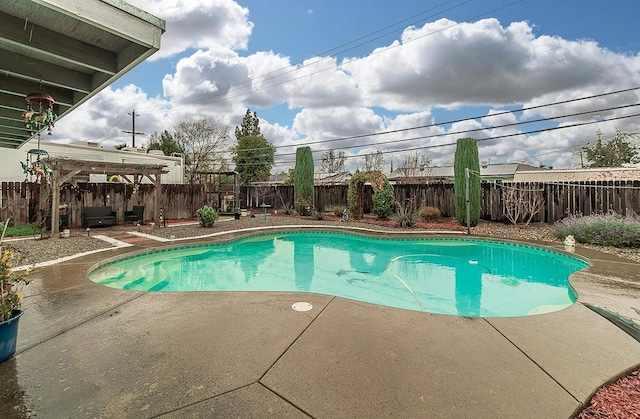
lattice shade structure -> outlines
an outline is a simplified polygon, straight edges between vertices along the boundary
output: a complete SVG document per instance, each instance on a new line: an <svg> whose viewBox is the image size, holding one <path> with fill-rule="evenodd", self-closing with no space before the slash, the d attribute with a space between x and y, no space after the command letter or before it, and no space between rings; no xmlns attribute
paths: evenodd
<svg viewBox="0 0 640 419"><path fill-rule="evenodd" d="M154 185L154 204L153 208L154 216L155 228L159 228L160 224L160 212L161 176L169 171L166 165L162 164L134 163L111 163L96 161L89 161L61 158L50 157L43 160L53 173L51 180L52 199L51 204L51 218L52 234L55 235L59 232L58 228L59 224L59 191L61 186L66 182L70 181L76 176L85 174L100 173L106 172L122 176L126 180L135 183L134 177L147 177Z"/></svg>

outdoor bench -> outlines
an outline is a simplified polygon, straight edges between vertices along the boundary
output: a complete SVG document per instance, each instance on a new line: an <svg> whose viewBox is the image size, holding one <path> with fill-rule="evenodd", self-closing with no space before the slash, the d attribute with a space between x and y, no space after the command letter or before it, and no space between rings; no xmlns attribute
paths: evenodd
<svg viewBox="0 0 640 419"><path fill-rule="evenodd" d="M112 206L97 206L95 207L84 207L82 215L82 225L84 228L97 227L113 227L116 223L116 213L112 211Z"/></svg>

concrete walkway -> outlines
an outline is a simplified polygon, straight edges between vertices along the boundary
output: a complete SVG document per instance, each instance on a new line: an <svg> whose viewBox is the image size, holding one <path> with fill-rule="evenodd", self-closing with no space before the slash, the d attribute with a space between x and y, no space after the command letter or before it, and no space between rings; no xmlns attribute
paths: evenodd
<svg viewBox="0 0 640 419"><path fill-rule="evenodd" d="M197 292L155 293L123 291L98 285L86 279L86 271L101 259L155 245L144 241L131 247L98 253L34 271L20 326L17 356L0 365L0 418L35 416L45 418L110 417L124 418L169 417L275 418L286 417L343 418L569 418L598 387L615 376L640 365L640 344L605 319L579 303L559 312L519 318L468 318L431 314L384 307L318 294L292 293ZM596 252L578 250L593 259L594 265L571 278L582 300L620 310L640 306L640 265ZM308 312L293 311L292 304L303 301L314 305Z"/></svg>

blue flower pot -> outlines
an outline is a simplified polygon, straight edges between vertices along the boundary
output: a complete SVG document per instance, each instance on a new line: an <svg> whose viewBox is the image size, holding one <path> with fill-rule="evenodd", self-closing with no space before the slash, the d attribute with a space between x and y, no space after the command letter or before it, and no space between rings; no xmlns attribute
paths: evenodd
<svg viewBox="0 0 640 419"><path fill-rule="evenodd" d="M8 320L0 323L0 363L12 357L16 351L18 328L19 320L23 313L21 310L13 310L12 317Z"/></svg>

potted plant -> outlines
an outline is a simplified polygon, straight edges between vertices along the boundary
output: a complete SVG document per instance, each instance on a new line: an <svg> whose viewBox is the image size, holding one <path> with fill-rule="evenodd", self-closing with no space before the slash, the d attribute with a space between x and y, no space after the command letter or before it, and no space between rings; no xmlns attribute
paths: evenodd
<svg viewBox="0 0 640 419"><path fill-rule="evenodd" d="M21 272L13 272L12 266L15 255L11 250L5 250L0 247L0 362L7 360L15 353L16 349L18 326L19 320L23 313L20 309L22 297L20 290L31 282L28 278L31 268ZM6 222L0 240L1 245L6 229Z"/></svg>

